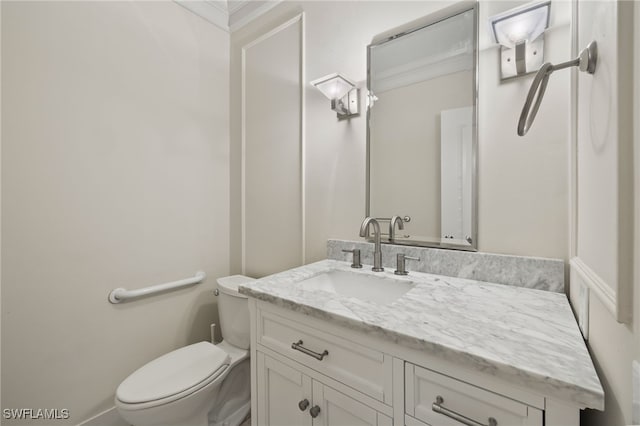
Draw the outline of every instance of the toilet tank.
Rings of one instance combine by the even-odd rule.
[[[249,349],[250,343],[250,335],[249,314],[247,297],[238,292],[238,285],[253,281],[255,279],[241,275],[234,275],[217,279],[219,291],[218,307],[220,320],[220,325],[223,339],[228,343],[241,349]]]

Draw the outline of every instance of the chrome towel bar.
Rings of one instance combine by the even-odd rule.
[[[206,278],[206,274],[201,271],[197,271],[194,277],[147,287],[135,290],[127,290],[123,288],[118,288],[111,291],[108,298],[111,303],[116,304],[134,298],[155,294],[161,292],[180,288],[199,283]]]
[[[555,71],[566,68],[576,66],[583,72],[594,74],[596,69],[597,59],[597,45],[596,41],[592,41],[580,54],[577,58],[557,65],[554,65],[548,62],[543,64],[535,76],[529,91],[518,122],[517,132],[519,136],[524,136],[528,131],[532,125],[541,103],[548,83],[549,76]]]

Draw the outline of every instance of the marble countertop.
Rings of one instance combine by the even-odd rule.
[[[539,392],[580,406],[602,410],[604,406],[604,393],[565,294],[416,272],[404,277],[394,275],[392,268],[375,274],[366,264],[360,271],[350,268],[349,263],[335,260],[324,260],[275,274],[241,286],[239,291],[243,294],[357,330],[372,334],[401,345],[421,350]],[[341,270],[412,282],[415,286],[400,298],[387,305],[380,304],[321,290],[304,290],[296,283],[330,270]]]

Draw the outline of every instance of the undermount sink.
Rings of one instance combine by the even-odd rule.
[[[392,279],[385,277],[377,277],[371,275],[335,270],[333,271],[325,272],[300,282],[299,284],[303,290],[319,290],[382,304],[388,304],[393,302],[401,297],[414,287],[414,283]]]

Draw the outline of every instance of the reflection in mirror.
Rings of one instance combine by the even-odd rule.
[[[394,214],[409,220],[401,231],[396,228],[394,243],[473,250],[477,249],[476,190],[476,130],[477,8],[468,8],[452,12],[448,17],[374,43],[368,47],[368,83],[369,95],[368,118],[368,203],[366,215],[389,220]]]

